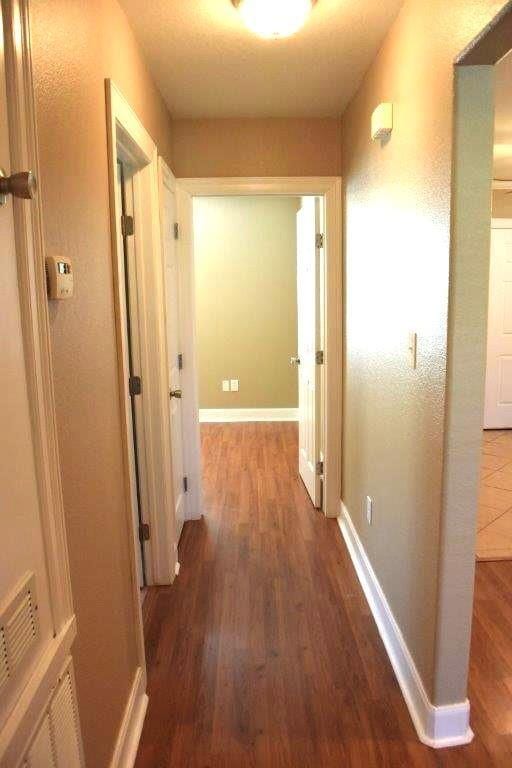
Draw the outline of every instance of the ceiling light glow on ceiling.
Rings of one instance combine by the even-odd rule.
[[[291,36],[304,25],[316,0],[232,0],[232,4],[238,9],[246,27],[259,36],[265,38],[279,38]]]

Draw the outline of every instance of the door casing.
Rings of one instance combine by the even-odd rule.
[[[324,201],[325,229],[324,272],[321,321],[324,328],[324,360],[322,382],[321,430],[323,443],[324,474],[323,479],[323,511],[327,517],[338,517],[340,513],[341,487],[342,368],[342,202],[340,177],[270,177],[266,178],[182,178],[176,180],[176,201],[180,235],[177,243],[182,275],[181,308],[181,324],[185,354],[188,362],[185,385],[189,394],[183,412],[184,433],[188,439],[185,448],[187,472],[193,481],[189,503],[189,518],[199,517],[202,512],[201,467],[199,432],[199,410],[197,380],[193,239],[193,198],[203,196],[281,195],[322,197]]]

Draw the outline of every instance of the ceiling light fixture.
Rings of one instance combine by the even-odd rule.
[[[232,4],[238,9],[246,27],[259,36],[265,38],[281,38],[290,36],[300,29],[305,23],[311,11],[317,0],[231,0]]]

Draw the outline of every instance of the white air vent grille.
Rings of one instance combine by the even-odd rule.
[[[79,726],[73,688],[73,682],[69,670],[62,680],[58,690],[51,704],[51,720],[53,729],[55,753],[57,758],[57,768],[77,768],[81,766]]]
[[[38,635],[37,598],[36,599],[34,574],[28,574],[8,600],[0,615],[0,690],[4,688],[25,660],[31,648],[35,645]]]
[[[7,682],[9,678],[9,668],[7,656],[7,650],[5,642],[5,633],[2,627],[0,630],[0,691]]]
[[[37,621],[30,590],[28,590],[23,597],[18,607],[11,618],[4,627],[8,664],[11,671],[15,670],[29,648],[33,643],[37,636]]]
[[[74,691],[73,677],[69,667],[62,676],[53,696],[33,742],[25,758],[25,765],[29,768],[83,768],[81,753],[80,731]]]
[[[43,719],[28,755],[28,758],[25,764],[30,768],[57,768],[57,764],[55,758],[51,732],[51,726],[50,717],[47,713]]]

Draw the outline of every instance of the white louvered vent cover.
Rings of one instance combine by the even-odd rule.
[[[40,726],[29,753],[28,759],[24,764],[29,768],[56,768],[57,764],[55,762],[51,731],[50,715],[46,714]]]
[[[81,756],[79,725],[71,672],[69,668],[62,677],[26,758],[25,764],[27,768],[83,768]]]
[[[0,616],[0,691],[5,687],[21,665],[30,650],[36,643],[39,629],[37,611],[37,603],[34,574],[28,574],[8,600]]]
[[[9,669],[7,657],[7,651],[5,641],[5,634],[3,628],[0,628],[0,691],[3,687],[5,683],[6,684],[9,678]]]

